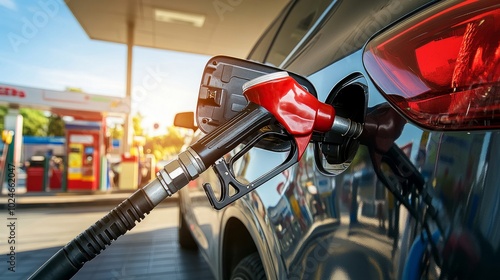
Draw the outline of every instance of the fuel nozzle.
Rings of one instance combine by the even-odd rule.
[[[331,130],[344,136],[356,138],[362,133],[362,125],[345,118],[336,115],[334,107],[328,104],[321,102],[304,88],[285,72],[277,72],[271,74],[265,75],[252,80],[243,85],[244,94],[248,101],[255,103],[265,108],[272,113],[279,122],[295,140],[299,150],[299,160],[310,141],[313,131],[320,132],[327,132]]]
[[[225,125],[218,128],[221,134],[227,134],[233,128],[242,127],[241,134],[245,139],[253,135],[254,139],[227,162],[223,159],[217,162],[213,167],[220,180],[221,190],[219,199],[215,196],[210,184],[205,184],[204,188],[210,201],[214,208],[220,209],[233,202],[264,183],[299,161],[311,139],[313,132],[327,132],[332,130],[337,133],[350,137],[358,137],[362,131],[362,125],[335,115],[335,109],[330,105],[319,101],[286,72],[275,72],[257,78],[248,82],[243,85],[243,93],[250,104],[244,109],[249,109],[256,114],[253,119],[244,116],[244,111],[229,122],[242,118],[241,127],[232,122],[229,127]],[[264,136],[264,133],[253,133],[265,126],[274,123],[278,124],[285,132],[284,137],[290,140],[290,150],[288,156],[282,164],[269,171],[251,183],[240,183],[232,173],[230,167]],[[193,150],[203,152],[210,150],[195,143]],[[229,185],[236,189],[236,194],[230,195]],[[223,137],[218,137],[217,144]],[[265,133],[279,133],[278,131]],[[223,155],[219,154],[219,158]]]

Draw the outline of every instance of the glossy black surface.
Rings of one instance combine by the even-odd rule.
[[[494,279],[500,275],[500,189],[499,185],[500,133],[493,131],[452,133],[425,131],[407,122],[396,134],[394,128],[379,127],[379,140],[360,146],[354,159],[345,172],[335,177],[321,175],[315,164],[312,144],[308,149],[300,162],[272,179],[255,191],[220,211],[213,210],[208,203],[201,187],[202,182],[209,182],[216,187],[219,182],[212,171],[208,171],[195,183],[181,191],[181,208],[216,278],[228,279],[236,262],[255,250],[259,253],[268,279],[438,279],[442,273],[442,279]],[[362,78],[358,86],[368,93],[368,99],[360,102],[368,104],[368,109],[387,103],[366,74],[362,61],[362,47],[370,37],[398,19],[431,5],[425,1],[340,1],[333,1],[303,38],[291,54],[285,54],[284,65],[288,70],[304,75],[314,84],[320,101],[332,100],[338,86],[355,75]],[[233,168],[238,175],[250,181],[283,161],[286,154],[254,149]],[[429,233],[437,236],[433,242],[426,242],[421,255],[410,255],[410,247],[419,240],[428,240]],[[399,148],[401,160],[387,161],[387,153],[393,143]],[[258,45],[254,52],[265,63],[262,47]],[[399,202],[390,188],[407,201],[407,206]],[[268,32],[276,32],[280,24],[278,20]],[[405,267],[414,274],[404,275]],[[268,33],[262,38],[268,38],[273,35]],[[268,48],[269,39],[263,41]],[[385,179],[381,181],[376,172]],[[286,20],[286,14],[279,17]]]

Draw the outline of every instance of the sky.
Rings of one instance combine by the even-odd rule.
[[[56,90],[63,90],[68,87],[79,88],[88,93],[125,97],[125,91],[127,50],[125,45],[90,39],[62,0],[0,0],[0,83]],[[151,131],[153,123],[158,123],[163,128],[172,124],[174,115],[178,112],[195,110],[199,84],[204,66],[210,57],[142,47],[133,47],[132,113],[141,113],[144,117],[144,128]],[[54,8],[47,10],[42,3],[56,3]],[[157,83],[144,83],[154,76]]]

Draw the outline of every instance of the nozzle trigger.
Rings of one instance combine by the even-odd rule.
[[[214,208],[219,210],[232,203],[261,185],[298,162],[299,155],[299,151],[295,141],[288,135],[273,131],[269,131],[260,134],[256,137],[234,156],[228,162],[223,158],[215,163],[212,167],[219,179],[221,187],[220,195],[220,199],[215,195],[212,187],[209,183],[205,183],[203,187],[211,204]],[[234,163],[251,149],[261,139],[270,136],[288,137],[290,144],[290,149],[287,157],[284,162],[272,170],[266,173],[252,182],[247,184],[243,184],[235,178],[233,171],[231,167]],[[231,195],[230,191],[230,187],[234,188],[235,193]]]

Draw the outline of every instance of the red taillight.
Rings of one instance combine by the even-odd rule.
[[[367,72],[389,101],[414,122],[429,129],[456,130],[485,129],[500,128],[500,3],[496,1],[471,1],[449,1],[436,5],[381,34],[368,43],[364,51],[363,59]]]

